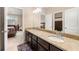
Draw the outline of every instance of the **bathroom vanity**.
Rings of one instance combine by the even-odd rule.
[[[63,38],[63,42],[59,41],[55,41],[47,38],[52,35],[54,36],[55,34],[48,32],[37,29],[26,29],[25,34],[26,34],[25,38],[26,36],[26,42],[28,42],[29,46],[35,51],[79,51],[79,40],[77,40],[65,37]]]
[[[42,36],[41,34],[43,33],[40,34],[41,33],[35,33],[37,34],[33,33],[28,30],[27,29],[25,33],[26,35],[26,41],[32,49],[32,50],[37,51],[63,51],[65,49],[62,49],[54,45],[53,45],[47,41],[45,40],[41,37],[40,37],[41,35]],[[39,35],[35,35],[38,34],[40,35],[40,36],[38,36]],[[35,30],[34,29],[34,31],[35,31]],[[38,31],[39,31],[39,30],[38,29]]]
[[[39,15],[38,19],[37,17],[36,19],[35,17],[35,22],[34,22],[32,23],[36,25],[32,27],[37,28],[41,28],[39,29],[32,29],[34,28],[30,29],[27,29],[25,30],[26,36],[25,35],[26,39],[26,43],[27,41],[29,45],[33,50],[42,51],[40,50],[45,51],[65,51],[63,50],[72,51],[79,51],[79,25],[78,27],[79,23],[79,16],[78,18],[79,12],[79,8],[68,8],[70,9],[60,10],[56,11],[56,10],[52,12],[46,14],[44,13],[40,13],[40,16],[39,13],[35,15]],[[52,10],[55,9],[54,7]],[[60,9],[62,8],[57,8]],[[41,20],[39,21],[37,20]],[[37,24],[38,23],[38,27]],[[41,27],[40,25],[41,23]],[[37,22],[36,21],[37,21],[39,22]]]

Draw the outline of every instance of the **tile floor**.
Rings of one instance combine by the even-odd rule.
[[[16,34],[16,36],[11,38],[8,38],[8,46],[7,51],[18,51],[17,46],[20,44],[24,43],[24,33],[22,31],[18,31]]]

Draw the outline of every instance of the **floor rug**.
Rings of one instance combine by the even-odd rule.
[[[32,51],[32,49],[27,45],[29,44],[24,43],[22,44],[21,44],[17,46],[19,52],[20,51]]]

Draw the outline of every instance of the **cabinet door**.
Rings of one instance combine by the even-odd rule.
[[[32,50],[37,51],[38,49],[38,43],[33,39],[32,38],[31,45]]]
[[[29,36],[28,41],[31,42],[32,36],[32,35],[29,31],[28,36],[28,38]]]
[[[27,30],[25,33],[25,42],[29,42],[29,40],[27,39],[29,39]]]
[[[33,38],[36,42],[38,40],[36,35],[32,35],[32,40]]]
[[[49,50],[49,43],[45,41],[44,40],[39,38],[38,41],[39,44],[43,46],[46,50]]]
[[[39,44],[38,45],[38,51],[47,51],[44,47]]]
[[[63,50],[53,45],[50,45],[50,51],[63,51]]]
[[[32,37],[31,39],[32,35],[30,32],[26,31],[25,35],[26,33],[25,38],[25,40],[28,45],[31,46],[31,41]]]

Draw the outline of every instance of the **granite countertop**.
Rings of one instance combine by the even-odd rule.
[[[48,40],[48,36],[52,35],[56,35],[55,34],[43,31],[36,29],[25,29],[28,31],[39,37],[53,45],[54,45],[61,49],[69,51],[79,51],[79,40],[77,40],[65,37],[63,38],[64,42],[59,42],[53,41],[49,39]]]

